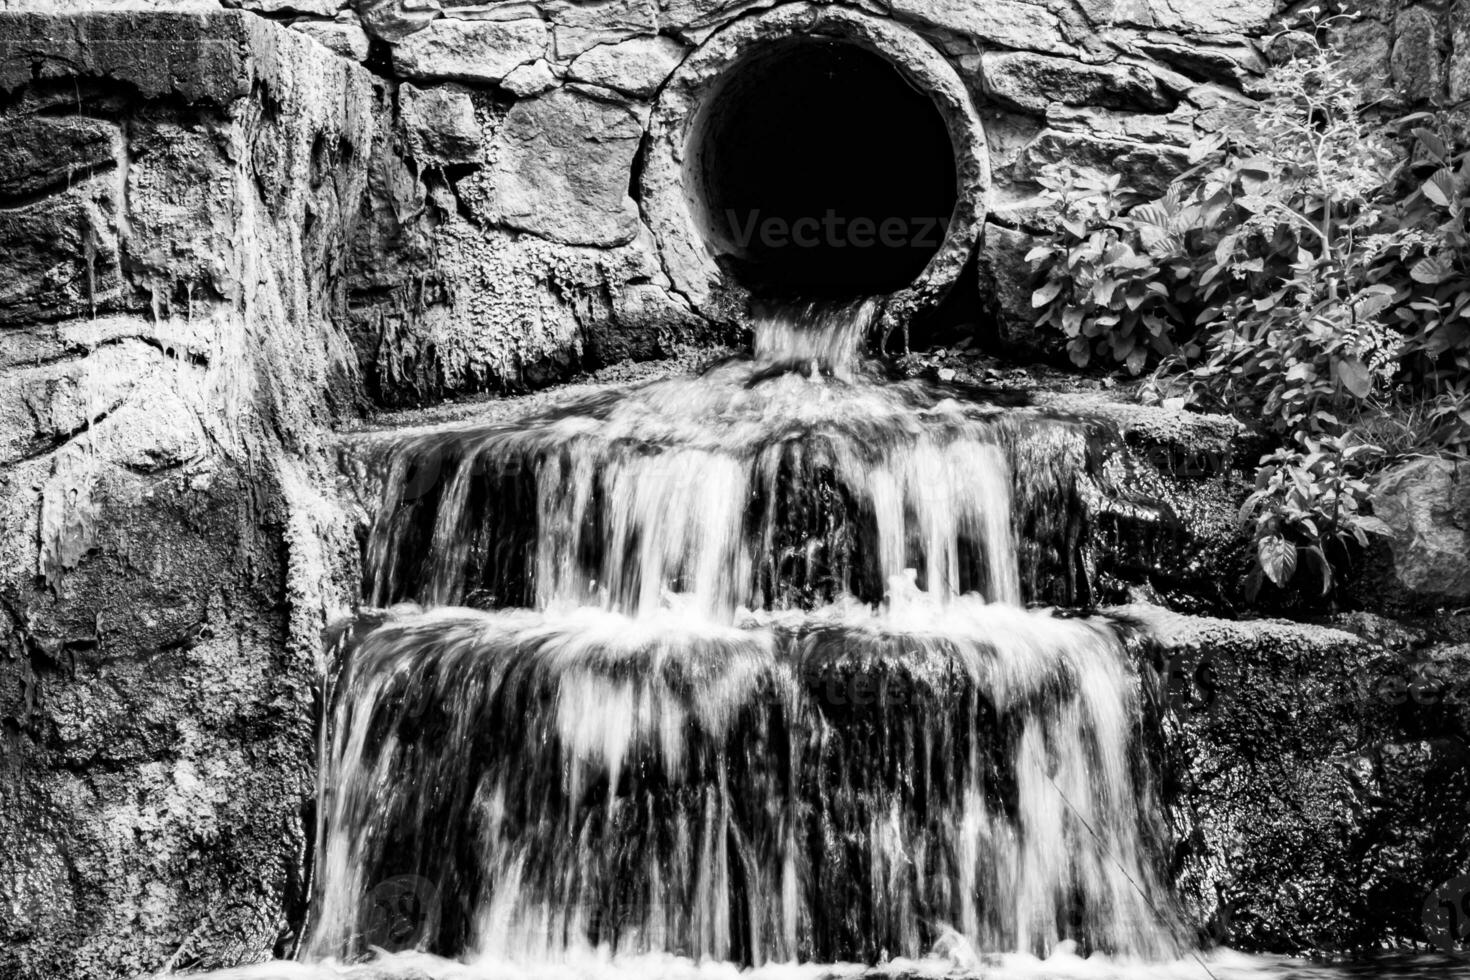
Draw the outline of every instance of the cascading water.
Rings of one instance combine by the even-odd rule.
[[[394,608],[363,624],[341,658],[323,763],[317,886],[309,954],[350,960],[373,947],[410,945],[453,958],[554,962],[598,948],[614,954],[656,952],[740,963],[918,958],[961,937],[976,949],[1046,953],[1067,940],[1113,954],[1156,958],[1176,951],[1170,897],[1155,872],[1160,833],[1140,750],[1134,684],[1109,623],[1022,609],[1023,598],[1081,588],[1069,515],[1087,436],[1067,420],[966,400],[919,382],[886,381],[857,357],[874,312],[872,303],[773,314],[756,324],[754,358],[721,363],[697,378],[661,381],[520,421],[405,436],[393,443],[369,554],[369,601]],[[413,903],[412,929],[384,929],[384,900]]]

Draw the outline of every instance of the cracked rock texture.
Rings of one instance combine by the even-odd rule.
[[[1167,801],[1175,847],[1170,872],[1203,939],[1247,949],[1322,954],[1408,947],[1422,941],[1424,897],[1465,871],[1470,855],[1464,824],[1470,797],[1464,773],[1470,761],[1470,702],[1464,697],[1470,646],[1362,613],[1341,617],[1334,628],[1271,620],[1236,622],[1168,613],[1154,605],[1111,610],[1121,620],[1143,626],[1149,635],[1141,667],[1158,742],[1161,797]]]
[[[16,980],[130,976],[171,967],[255,961],[288,946],[305,898],[306,849],[311,824],[315,665],[323,622],[350,595],[356,559],[343,513],[326,494],[324,434],[335,409],[356,399],[355,361],[345,338],[340,278],[371,159],[373,87],[368,74],[307,38],[244,12],[0,15],[0,159],[6,160],[0,226],[0,502],[0,908],[0,976]]]

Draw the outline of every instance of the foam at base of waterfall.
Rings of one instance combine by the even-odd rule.
[[[363,964],[272,962],[204,974],[210,980],[910,980],[937,980],[943,978],[972,980],[1439,980],[1458,975],[1456,964],[1433,956],[1406,957],[1392,962],[1361,966],[1325,964],[1271,955],[1246,954],[1223,948],[1161,961],[1126,960],[1101,954],[1081,957],[1065,947],[1044,958],[1023,954],[982,954],[934,955],[913,959],[899,958],[875,967],[861,964],[772,964],[744,970],[730,963],[704,962],[663,954],[619,956],[606,949],[576,954],[560,961],[529,963],[490,957],[464,962],[418,952],[383,953]]]
[[[1096,947],[1163,956],[1175,948],[1166,895],[1155,880],[1131,752],[1133,690],[1120,645],[1106,625],[962,597],[942,602],[898,582],[889,614],[848,602],[806,613],[745,613],[733,627],[676,609],[636,618],[590,608],[547,614],[443,609],[397,613],[361,641],[348,660],[324,776],[326,834],[312,950],[318,955],[366,951],[384,883],[410,878],[431,894],[420,940],[429,949],[551,960],[609,941],[620,950],[667,951],[742,962],[922,954],[941,920],[990,949],[1045,950],[1070,937]]]

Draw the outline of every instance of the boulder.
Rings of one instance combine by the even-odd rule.
[[[1442,14],[1423,7],[1408,7],[1396,17],[1394,23],[1394,38],[1390,59],[1393,82],[1399,93],[1409,100],[1417,101],[1434,99],[1442,94],[1444,79],[1442,51],[1445,41],[1441,18]]]
[[[292,28],[305,34],[339,55],[362,63],[368,57],[370,45],[369,38],[361,26],[354,21],[322,21],[306,20],[293,23]]]
[[[1402,948],[1422,941],[1421,905],[1427,895],[1464,864],[1464,814],[1470,803],[1470,786],[1464,778],[1470,719],[1464,700],[1464,650],[1395,651],[1340,630],[1274,620],[1232,621],[1179,615],[1135,604],[1113,614],[1144,627],[1148,637],[1139,672],[1155,719],[1144,724],[1160,738],[1161,792],[1171,815],[1178,888],[1190,916],[1217,941],[1237,948],[1267,950]]]
[[[1094,106],[1108,108],[1133,108],[1153,111],[1170,109],[1174,103],[1162,91],[1153,76],[1138,66],[1123,64],[1090,65],[1071,59],[1024,52],[985,53],[981,58],[982,85],[985,95],[1007,105],[1038,113],[1044,112],[1049,104],[1056,102],[1071,106]]]
[[[595,46],[575,59],[568,70],[568,77],[574,80],[605,87],[636,96],[651,96],[678,64],[686,49],[680,42],[668,37],[657,36],[636,38],[617,44]]]
[[[1384,472],[1374,481],[1372,497],[1374,512],[1384,525],[1392,567],[1388,585],[1399,593],[1395,597],[1410,605],[1470,605],[1470,466],[1445,459],[1428,458],[1409,461]]]
[[[530,232],[567,244],[610,246],[630,241],[638,230],[638,211],[628,194],[628,179],[643,131],[641,119],[630,107],[575,87],[565,87],[515,104],[497,131],[491,153],[494,159],[484,183],[486,217],[494,223]]]
[[[52,16],[0,13],[0,134],[6,134],[8,196],[0,205],[0,321],[5,322],[0,387],[0,607],[0,768],[0,976],[12,980],[88,980],[230,966],[266,959],[304,914],[310,826],[313,678],[324,620],[355,593],[355,549],[319,464],[349,368],[341,329],[345,246],[365,186],[376,82],[366,71],[283,26],[242,11],[209,13],[115,11]],[[127,146],[111,164],[103,150],[115,131]]]
[[[507,21],[438,19],[394,45],[392,59],[395,72],[407,79],[454,80],[477,82],[498,82],[518,66],[533,62],[545,54],[550,42],[550,35],[544,22],[536,18]]]

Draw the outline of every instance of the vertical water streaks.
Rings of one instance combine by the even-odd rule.
[[[960,399],[953,389],[881,380],[859,358],[871,304],[774,315],[756,323],[756,358],[576,403],[512,424],[466,426],[405,437],[391,451],[385,493],[368,548],[370,603],[412,601],[346,650],[322,776],[324,813],[312,956],[358,956],[384,943],[381,904],[411,881],[420,912],[405,943],[447,955],[553,961],[597,947],[739,962],[865,960],[920,956],[956,929],[981,949],[1047,952],[1064,940],[1123,955],[1169,955],[1175,940],[1168,893],[1157,877],[1133,683],[1109,624],[1020,608],[1024,599],[1050,590],[1073,602],[1086,595],[1086,570],[1077,567],[1077,475],[1087,462],[1087,433],[1077,423]]]
[[[1064,938],[1125,955],[1163,954],[1173,949],[1166,892],[1155,878],[1150,843],[1141,837],[1131,738],[1134,694],[1107,626],[963,598],[938,609],[916,594],[896,616],[848,604],[747,618],[732,627],[673,612],[635,618],[589,608],[562,615],[446,609],[403,613],[368,635],[353,654],[326,768],[326,833],[314,952],[358,954],[374,944],[375,888],[408,875],[432,883],[439,902],[420,938],[436,952],[550,960],[605,943],[622,952],[661,951],[740,962],[868,960],[925,954],[947,926],[959,929],[982,949],[1047,952]]]
[[[406,437],[390,449],[384,493],[368,550],[368,601],[552,609],[588,603],[637,615],[684,601],[725,622],[740,608],[789,608],[851,597],[881,602],[889,579],[912,567],[921,586],[938,597],[977,592],[997,602],[1023,600],[1016,537],[1023,533],[1027,590],[1054,600],[1078,600],[1076,478],[1087,464],[1088,434],[1077,421],[965,402],[918,382],[881,383],[856,356],[868,306],[853,311],[807,310],[803,318],[759,321],[756,346],[767,358],[721,363],[697,377],[661,381],[612,397],[603,395],[512,424],[463,426]]]

